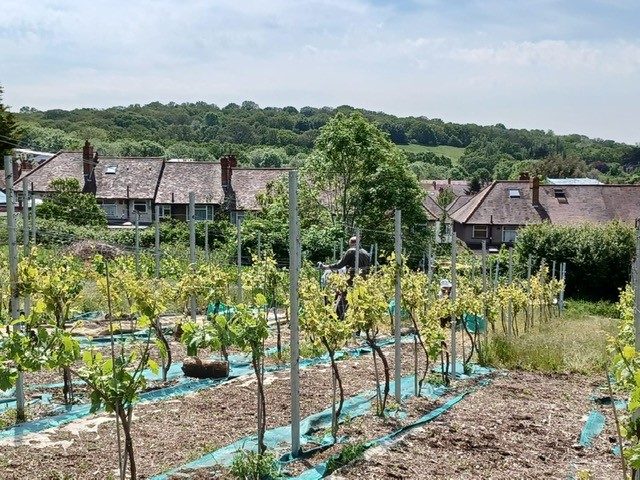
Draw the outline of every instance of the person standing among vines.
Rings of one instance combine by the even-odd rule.
[[[346,268],[346,273],[348,276],[347,286],[351,287],[356,273],[356,258],[358,261],[358,270],[357,274],[365,277],[369,272],[371,261],[371,256],[365,249],[361,248],[356,252],[357,237],[354,236],[349,239],[349,248],[344,254],[340,261],[332,264],[322,264],[322,268],[338,271],[343,268]],[[346,291],[341,293],[337,307],[337,312],[340,319],[343,319],[348,306],[346,298]]]

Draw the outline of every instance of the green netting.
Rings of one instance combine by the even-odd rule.
[[[482,316],[478,315],[469,314],[465,313],[463,316],[463,320],[465,323],[467,330],[472,333],[476,333],[476,329],[480,333],[485,333],[487,329],[487,325],[486,321]]]
[[[189,479],[189,471],[194,470],[211,468],[217,465],[230,465],[239,450],[249,450],[257,453],[257,436],[254,435],[240,440],[187,464],[152,478],[151,480],[167,480],[172,475],[179,475]],[[331,445],[333,441],[327,442],[326,438],[318,439],[313,436],[314,432],[325,430],[331,426],[331,408],[305,418],[300,424],[301,446],[317,446],[313,449],[321,448]],[[363,415],[372,409],[372,401],[376,396],[375,391],[368,391],[345,400],[340,421],[346,417],[353,418]],[[283,452],[290,449],[291,425],[266,431],[264,437],[264,442],[268,448]],[[401,380],[402,399],[412,396],[414,391],[414,376],[408,376]],[[415,423],[416,425],[430,420],[452,406],[468,393],[468,392],[446,403],[450,405],[443,410],[444,406],[426,415]],[[429,384],[423,387],[423,396],[435,398],[443,395],[447,391],[444,386],[435,387]],[[307,472],[308,477],[300,477],[309,480],[315,478],[323,478],[316,473],[323,469],[321,465]],[[493,370],[483,368],[474,369],[473,375],[483,375]],[[286,463],[292,460],[289,454],[284,454],[281,462]],[[409,427],[405,427],[387,437],[392,437]],[[390,391],[394,391],[396,383],[390,382]],[[312,475],[315,470],[316,476]]]

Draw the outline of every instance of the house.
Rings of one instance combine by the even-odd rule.
[[[488,247],[497,247],[503,244],[511,245],[515,240],[518,228],[547,221],[559,225],[586,223],[604,223],[614,220],[619,220],[633,225],[640,216],[640,185],[540,185],[537,177],[529,180],[507,181],[495,181],[480,192],[465,205],[451,212],[450,216],[457,236],[472,248],[479,248],[484,240]]]
[[[237,168],[230,169],[227,196],[228,201],[227,206],[231,214],[231,220],[234,224],[243,217],[245,212],[254,211],[259,211],[261,207],[258,203],[258,197],[259,193],[265,191],[269,183],[282,178],[292,169],[282,168]]]
[[[76,178],[84,193],[91,193],[95,195],[98,202],[106,212],[108,222],[119,223],[126,221],[134,222],[138,216],[141,223],[150,223],[153,218],[153,204],[159,179],[165,162],[162,157],[146,158],[124,157],[100,157],[93,151],[93,147],[86,142],[82,152],[60,152],[30,171],[23,171],[23,177],[14,185],[17,192],[22,193],[22,179],[26,178],[30,189],[37,198],[42,198],[51,192],[51,180],[63,178]]]

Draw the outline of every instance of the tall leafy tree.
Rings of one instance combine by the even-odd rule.
[[[339,113],[323,128],[316,142],[314,153],[309,159],[304,173],[320,191],[324,202],[334,221],[348,231],[357,226],[369,230],[372,241],[379,232],[393,230],[393,209],[402,208],[403,223],[413,225],[426,223],[422,200],[424,194],[415,175],[410,170],[405,156],[376,125],[367,121],[361,114],[356,112],[348,116]],[[389,243],[387,234],[382,237]]]
[[[6,155],[18,144],[19,128],[15,117],[2,102],[3,98],[3,89],[0,85],[0,160],[5,155]]]

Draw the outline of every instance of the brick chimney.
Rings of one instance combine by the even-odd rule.
[[[227,187],[231,184],[232,170],[233,168],[237,167],[237,160],[234,154],[227,154],[222,156],[220,160],[221,170],[221,183],[223,188]]]
[[[534,206],[539,206],[539,179],[536,177],[534,177],[530,179],[531,198],[532,204]]]
[[[96,179],[94,173],[95,167],[98,162],[98,155],[96,151],[94,155],[93,145],[92,147],[87,139],[83,148],[83,176],[84,178],[83,193],[87,193],[96,194],[97,188]]]
[[[85,178],[91,174],[93,170],[94,162],[93,164],[94,158],[93,147],[87,139],[83,148],[83,173],[85,176]]]

